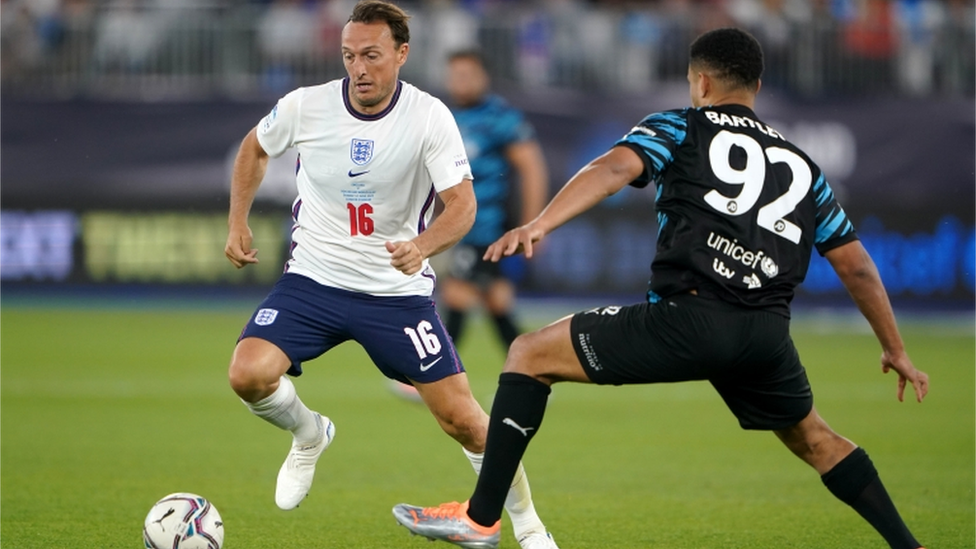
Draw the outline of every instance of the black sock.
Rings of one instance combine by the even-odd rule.
[[[519,464],[529,442],[539,429],[545,412],[548,396],[551,391],[549,386],[526,375],[513,373],[502,373],[499,378],[499,384],[492,408],[483,463],[475,491],[470,500],[468,515],[475,522],[484,526],[491,526],[500,519],[506,498]]]
[[[464,311],[451,308],[447,312],[447,318],[445,327],[449,335],[455,344],[456,346],[458,344],[464,324],[465,316],[466,316]]]
[[[519,331],[513,322],[511,314],[507,313],[499,315],[493,315],[492,318],[500,337],[505,342],[506,347],[510,347],[512,343],[519,334]]]
[[[917,549],[921,546],[910,532],[901,518],[883,485],[876,469],[865,451],[861,448],[857,448],[821,477],[823,483],[837,498],[851,506],[856,511],[877,530],[893,549]]]

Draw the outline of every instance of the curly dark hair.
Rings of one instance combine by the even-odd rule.
[[[734,87],[755,89],[763,71],[763,53],[759,42],[748,32],[735,28],[721,28],[704,33],[691,44],[689,51],[689,61],[691,65],[698,66],[714,72],[718,78],[724,80]]]
[[[385,22],[389,27],[397,49],[404,43],[409,43],[410,36],[408,21],[411,17],[402,9],[393,3],[381,0],[362,0],[356,4],[347,22],[352,22],[368,24],[379,21]]]

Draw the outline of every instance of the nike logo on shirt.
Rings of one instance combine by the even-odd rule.
[[[361,172],[354,172],[351,170],[348,171],[348,177],[353,178],[369,173],[369,169]]]

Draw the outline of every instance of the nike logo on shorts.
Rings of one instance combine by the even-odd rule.
[[[433,361],[428,364],[424,364],[421,362],[420,366],[420,370],[421,372],[425,372],[427,371],[437,363],[445,357],[442,356]]]

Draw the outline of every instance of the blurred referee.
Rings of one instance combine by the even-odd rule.
[[[415,532],[438,539],[458,539],[460,531],[487,534],[497,527],[508,485],[531,438],[539,431],[552,382],[569,381],[609,385],[709,380],[745,429],[770,430],[796,455],[815,469],[830,492],[866,519],[894,549],[918,549],[920,545],[899,516],[866,452],[828,427],[813,406],[812,390],[789,333],[790,305],[796,286],[804,279],[813,248],[826,257],[873,329],[882,348],[881,369],[897,373],[899,401],[909,383],[920,403],[928,391],[928,376],[915,368],[905,351],[888,298],[877,270],[819,168],[784,136],[759,120],[753,111],[763,66],[762,48],[752,36],[738,29],[720,29],[703,34],[691,45],[688,75],[692,107],[651,114],[603,155],[577,173],[534,221],[504,234],[485,254],[493,261],[521,251],[531,258],[534,245],[553,230],[624,187],[655,185],[659,235],[646,304],[597,308],[565,318],[533,333],[518,337],[510,349],[492,409],[485,457],[475,492],[467,503],[422,509],[402,504],[393,509],[398,517],[411,511],[424,518],[406,526]]]

